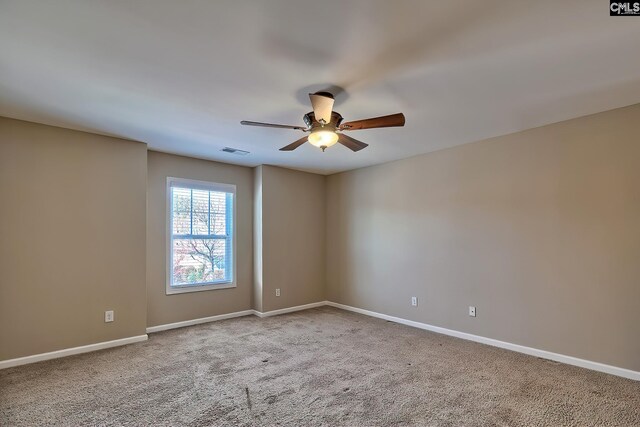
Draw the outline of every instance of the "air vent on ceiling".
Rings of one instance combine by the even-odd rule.
[[[226,147],[221,150],[221,151],[233,154],[240,155],[245,156],[243,155],[247,155],[250,153],[248,151],[237,149],[229,147]]]

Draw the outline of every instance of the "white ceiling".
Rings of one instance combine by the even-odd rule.
[[[331,173],[389,161],[640,102],[640,56],[636,51],[640,35],[640,17],[609,17],[607,0],[492,1],[362,0],[285,1],[265,0],[200,1],[150,0],[56,1],[0,0],[0,115],[138,140],[147,143],[151,149],[245,165],[271,164],[323,173]],[[323,152],[307,143],[294,152],[281,152],[277,149],[303,136],[299,131],[240,126],[240,119],[302,125],[302,115],[310,110],[307,93],[334,86],[340,88],[335,108],[348,120],[403,112],[407,119],[406,127],[355,131],[349,134],[371,145],[357,154],[339,145]],[[219,152],[225,145],[252,152],[245,157]]]

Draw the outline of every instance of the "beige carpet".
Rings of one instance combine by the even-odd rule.
[[[278,425],[287,426],[495,426],[640,426],[640,383],[334,309],[326,307],[272,318],[245,317],[149,335],[149,342],[0,371],[0,425],[5,426],[183,426]]]

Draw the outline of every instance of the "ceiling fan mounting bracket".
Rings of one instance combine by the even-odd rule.
[[[314,93],[316,94],[314,95],[319,95],[330,99],[334,99],[334,97],[332,93],[325,91],[319,91]]]

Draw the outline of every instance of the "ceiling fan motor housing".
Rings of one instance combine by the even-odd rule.
[[[323,130],[331,130],[335,131],[339,126],[343,119],[343,117],[338,113],[334,111],[331,115],[331,121],[324,125],[316,120],[314,112],[310,112],[304,115],[303,120],[312,133],[319,128],[323,128]]]
[[[303,118],[309,129],[310,133],[308,140],[311,144],[319,148],[324,152],[329,147],[335,144],[339,138],[336,131],[343,118],[338,112],[332,112],[331,119],[329,123],[324,124],[316,120],[314,112],[308,112]]]

